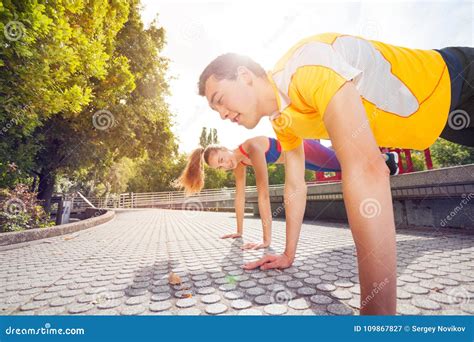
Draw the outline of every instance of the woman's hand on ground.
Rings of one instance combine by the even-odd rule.
[[[221,235],[221,239],[225,239],[230,238],[234,239],[237,238],[241,238],[242,236],[242,234],[236,233],[232,233],[234,234],[229,234],[222,236]]]
[[[243,250],[255,250],[269,247],[270,246],[270,242],[261,242],[259,243],[248,243],[244,244],[241,248]]]
[[[262,270],[273,269],[275,268],[280,269],[287,268],[291,266],[293,262],[286,254],[280,255],[266,255],[260,259],[256,261],[247,263],[241,267],[248,270],[254,269],[258,267]]]

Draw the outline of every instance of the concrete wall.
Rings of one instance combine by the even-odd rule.
[[[397,227],[401,228],[410,227],[457,228],[474,229],[474,164],[400,175],[391,177],[391,185],[395,219]],[[305,219],[312,220],[335,220],[348,221],[343,201],[341,183],[328,183],[308,186],[307,204],[305,214]],[[273,217],[284,217],[284,208],[283,189],[271,190],[272,213]],[[254,208],[254,214],[258,216],[257,192],[247,194],[247,201],[252,203]]]

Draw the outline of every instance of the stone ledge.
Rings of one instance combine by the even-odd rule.
[[[97,209],[92,217],[81,221],[57,226],[46,228],[38,228],[15,232],[0,233],[0,246],[10,245],[20,243],[68,234],[93,227],[107,222],[111,220],[115,217],[115,212],[111,210],[101,209]]]

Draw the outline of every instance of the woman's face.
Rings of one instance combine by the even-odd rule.
[[[209,166],[215,169],[232,170],[237,167],[237,163],[235,155],[232,151],[225,149],[220,149],[213,152],[209,154]]]

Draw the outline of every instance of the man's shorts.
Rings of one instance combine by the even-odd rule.
[[[448,68],[451,82],[451,102],[450,111],[446,125],[441,134],[440,137],[458,144],[474,147],[474,48],[468,47],[448,47],[436,51],[441,54]]]

